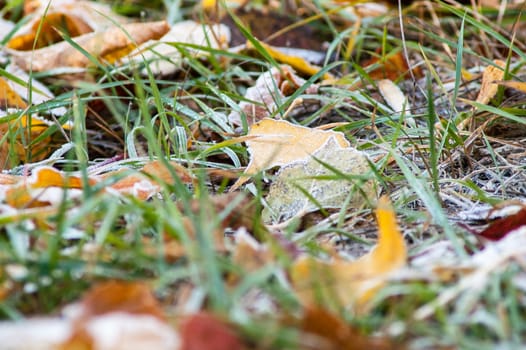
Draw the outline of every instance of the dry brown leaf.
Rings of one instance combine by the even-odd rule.
[[[189,20],[175,23],[171,28],[170,31],[158,40],[151,40],[144,43],[122,60],[122,63],[133,62],[141,62],[148,61],[149,70],[155,75],[169,75],[180,69],[183,63],[183,58],[179,49],[172,43],[198,45],[215,49],[223,48],[227,47],[231,36],[229,28],[222,24],[208,25]],[[207,52],[201,50],[186,48],[188,52],[198,56],[207,55]],[[146,75],[148,73],[145,68],[142,72]]]
[[[402,344],[393,342],[389,339],[369,336],[364,335],[359,329],[353,327],[340,318],[323,308],[317,307],[307,307],[304,311],[301,321],[301,328],[307,337],[315,334],[316,338],[310,338],[305,349],[328,350],[357,350],[372,349],[379,350],[396,349],[400,350],[405,348]]]
[[[292,124],[286,121],[275,120],[271,119],[265,119],[252,126],[247,136],[249,137],[247,144],[251,159],[245,171],[245,175],[253,175],[260,171],[276,166],[282,166],[297,161],[303,160],[308,158],[325,144],[329,138],[333,137],[338,145],[343,148],[350,147],[350,143],[345,138],[344,134],[339,132],[329,131],[314,129]],[[246,178],[241,178],[231,187],[233,191],[247,181]]]
[[[378,245],[369,253],[357,260],[352,262],[343,260],[323,261],[310,257],[304,256],[295,261],[290,270],[291,281],[300,299],[304,305],[322,305],[333,309],[342,307],[351,308],[358,312],[367,311],[368,304],[375,293],[386,281],[387,277],[392,273],[405,265],[407,256],[405,243],[397,225],[395,214],[387,197],[382,197],[379,201],[376,213],[379,227],[379,234]]]
[[[247,89],[244,97],[250,101],[243,101],[239,103],[239,108],[242,113],[246,115],[247,123],[249,126],[263,119],[271,116],[278,108],[286,96],[290,96],[300,87],[307,82],[297,75],[291,67],[284,65],[280,69],[273,67],[271,70],[260,75],[256,81],[255,85]],[[233,111],[228,117],[229,121],[235,125],[242,126],[241,115],[239,111]],[[298,113],[303,112],[310,107],[305,100],[305,105],[298,106],[289,112],[290,117]],[[305,94],[317,94],[319,86],[317,84],[313,84],[306,89]]]
[[[495,66],[491,65],[487,66],[483,73],[481,87],[478,95],[475,101],[482,104],[486,104],[496,95],[498,88],[498,84],[494,83],[503,79],[504,73],[504,69],[506,65],[505,61],[498,60],[494,60]]]
[[[201,312],[187,317],[183,322],[181,326],[182,347],[178,350],[241,350],[246,349],[241,339],[228,324],[217,317],[209,313]]]
[[[106,4],[102,4],[91,1],[67,0],[55,0],[51,2],[37,0],[35,1],[25,1],[24,6],[26,16],[30,17],[30,20],[16,32],[15,36],[7,43],[7,47],[17,50],[30,50],[47,46],[64,40],[60,33],[65,32],[69,37],[74,37],[96,31],[101,31],[117,23],[123,24],[128,22],[127,18],[118,15],[112,11],[110,6]]]
[[[169,25],[164,21],[157,22],[135,23],[114,26],[104,31],[86,34],[73,39],[73,41],[91,55],[104,62],[112,63],[121,58],[133,50],[139,45],[145,41],[158,39],[164,35],[169,29]],[[16,64],[26,71],[31,70],[37,72],[45,71],[57,68],[73,67],[74,68],[85,68],[93,64],[90,59],[77,49],[67,42],[62,42],[34,51],[30,54],[12,50],[11,53]]]
[[[378,63],[379,67],[369,72],[369,77],[374,80],[387,79],[394,81],[398,80],[401,76],[409,77],[409,68],[402,52],[387,56],[384,60],[380,57],[374,57],[362,63],[362,67],[366,68]],[[415,67],[413,70],[413,75],[417,78],[423,77],[423,73],[419,67]]]

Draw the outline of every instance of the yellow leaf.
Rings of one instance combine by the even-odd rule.
[[[526,82],[512,81],[496,81],[495,83],[499,85],[514,89],[522,92],[526,93]]]
[[[27,104],[8,84],[4,78],[0,78],[0,108],[4,109],[5,108],[12,108],[23,109],[27,108]]]
[[[74,37],[91,32],[92,28],[84,22],[81,18],[63,13],[58,12],[56,13],[51,13],[41,18],[34,22],[29,32],[14,36],[7,44],[7,47],[17,50],[31,50],[34,48],[41,48],[63,40],[60,34],[62,32],[67,33],[70,37]]]
[[[289,65],[297,71],[304,74],[312,76],[319,72],[321,68],[317,66],[312,65],[300,57],[286,54],[273,47],[262,42],[260,42],[260,45],[263,46],[270,56],[280,63]],[[322,77],[325,79],[334,79],[333,75],[327,73]],[[247,46],[251,46],[248,43]]]
[[[407,256],[405,243],[397,225],[395,214],[387,197],[383,197],[379,200],[376,214],[379,227],[379,238],[378,245],[370,252],[356,261],[337,260],[333,261],[323,261],[310,257],[304,256],[295,261],[291,268],[290,274],[292,283],[302,303],[306,305],[320,304],[329,308],[337,309],[342,307],[351,308],[358,312],[366,311],[371,299],[379,288],[384,285],[389,274],[405,265]]]
[[[253,175],[260,171],[276,166],[280,166],[308,158],[311,155],[325,144],[329,138],[334,137],[338,145],[343,148],[351,146],[345,138],[343,133],[339,132],[321,130],[309,128],[292,124],[286,121],[269,119],[265,119],[255,124],[253,124],[247,136],[252,137],[247,143],[251,159],[245,171],[245,175]],[[237,188],[247,181],[245,178],[241,178],[233,185],[232,190]]]
[[[487,104],[496,94],[498,89],[498,85],[494,81],[499,81],[503,79],[504,73],[505,62],[500,60],[494,60],[495,66],[491,65],[485,68],[483,73],[481,87],[479,93],[477,97],[476,102],[483,104]]]

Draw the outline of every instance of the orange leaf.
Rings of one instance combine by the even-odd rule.
[[[363,334],[357,329],[349,325],[342,319],[331,313],[327,310],[319,307],[307,307],[304,312],[301,322],[301,329],[310,335],[315,335],[319,337],[311,340],[316,341],[317,339],[319,343],[312,347],[319,349],[336,350],[351,350],[368,349],[383,350],[404,348],[399,344],[395,344],[390,340],[385,338],[369,337]]]
[[[378,64],[380,66],[369,72],[369,77],[374,80],[387,79],[394,81],[398,80],[402,76],[408,77],[409,73],[409,68],[405,59],[402,53],[398,51],[398,53],[384,57],[374,57],[362,63],[362,67],[366,68],[370,66]],[[417,67],[412,70],[416,78],[420,78],[424,75],[420,69]]]
[[[0,106],[2,109],[11,108],[23,109],[27,108],[27,104],[8,84],[4,78],[0,78]]]
[[[67,36],[74,37],[91,32],[93,29],[79,17],[60,12],[50,13],[34,22],[31,28],[30,32],[14,36],[6,45],[9,48],[22,51],[36,49],[40,48],[62,41],[61,32],[67,33]]]
[[[124,312],[134,314],[150,315],[160,319],[165,319],[159,304],[153,295],[149,287],[145,283],[133,282],[109,281],[95,286],[86,293],[81,302],[82,310],[81,319],[86,319],[92,317],[101,315],[112,312]]]

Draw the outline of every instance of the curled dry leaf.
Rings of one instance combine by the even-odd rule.
[[[410,75],[409,68],[402,52],[394,53],[383,58],[376,56],[362,63],[362,67],[366,68],[369,67],[373,67],[374,64],[378,66],[369,72],[369,77],[374,80],[387,79],[393,81],[397,81],[400,77]],[[415,67],[413,70],[413,74],[416,78],[420,78],[424,75],[419,67]]]
[[[397,224],[395,214],[387,197],[383,197],[379,200],[376,214],[379,227],[379,236],[378,245],[370,252],[354,262],[341,260],[329,261],[323,261],[310,257],[302,256],[293,263],[290,272],[291,281],[303,305],[322,305],[326,307],[338,309],[342,307],[351,308],[358,312],[367,311],[368,304],[374,294],[386,281],[390,274],[402,267],[406,264],[406,246]]]
[[[151,40],[143,44],[123,59],[123,63],[148,61],[150,71],[154,74],[167,75],[173,73],[181,67],[182,63],[182,56],[178,48],[173,44],[186,44],[199,45],[215,49],[222,48],[228,45],[231,35],[228,27],[220,24],[214,25],[201,24],[193,21],[183,21],[173,25],[169,32],[167,33],[158,40]],[[196,55],[203,55],[207,52],[193,49],[185,48],[190,52]]]
[[[526,82],[514,81],[495,81],[495,85],[496,84],[510,88],[526,93]]]
[[[70,37],[75,37],[95,31],[100,31],[117,23],[127,23],[127,19],[112,12],[110,6],[106,4],[101,4],[91,1],[65,0],[55,0],[51,2],[45,1],[33,1],[25,2],[25,14],[31,18],[28,23],[21,27],[9,41],[7,47],[15,50],[19,50],[23,51],[41,48],[64,40],[61,33],[66,33]]]
[[[495,60],[494,63],[496,65],[491,65],[487,66],[483,73],[481,87],[479,93],[477,97],[476,102],[483,104],[487,104],[496,94],[498,89],[498,85],[495,82],[503,79],[504,73],[505,62],[500,60]]]
[[[119,25],[111,27],[104,31],[86,34],[73,39],[74,42],[89,54],[97,59],[112,63],[134,50],[139,45],[146,41],[158,39],[164,35],[169,29],[169,25],[164,21],[157,22],[135,23]],[[27,71],[31,70],[37,72],[47,71],[52,69],[69,67],[80,68],[85,68],[93,64],[89,57],[68,42],[62,42],[40,49],[34,51],[29,55],[24,52],[10,50],[15,63],[23,69]]]
[[[254,86],[248,88],[244,96],[249,101],[243,101],[239,103],[239,108],[246,117],[249,126],[263,119],[271,116],[283,102],[284,98],[293,94],[299,88],[307,82],[297,75],[291,67],[283,65],[279,69],[274,66],[271,70],[260,75],[256,81]],[[233,111],[228,117],[229,121],[235,125],[242,126],[241,115],[239,111]],[[291,111],[289,115],[293,115],[303,112],[311,107],[306,100],[304,105],[300,105]],[[312,84],[305,90],[305,94],[317,94],[319,86],[316,84]]]
[[[281,166],[307,159],[324,145],[329,138],[333,137],[336,143],[343,148],[350,147],[350,143],[345,138],[344,134],[339,132],[321,130],[309,128],[292,124],[286,121],[282,121],[270,119],[265,119],[251,126],[248,136],[247,144],[250,155],[250,161],[245,171],[245,175],[253,175],[260,171],[276,166]],[[232,190],[237,188],[247,181],[246,178],[241,178],[232,186]]]
[[[376,196],[374,184],[371,180],[365,181],[345,179],[343,176],[362,176],[370,171],[366,155],[352,147],[341,147],[336,141],[334,137],[330,137],[327,141],[306,160],[283,166],[276,175],[266,198],[268,206],[263,213],[263,219],[267,222],[273,221],[280,222],[289,219],[294,216],[325,208],[339,208],[346,203],[351,207],[358,207]],[[320,179],[320,177],[330,177],[335,176],[336,180]],[[340,177],[333,169],[345,175]],[[310,198],[304,194],[309,193]],[[351,199],[347,201],[350,195]]]
[[[393,349],[404,349],[403,344],[396,343],[389,339],[369,336],[364,335],[360,330],[353,327],[340,318],[323,308],[308,306],[304,311],[301,321],[301,329],[304,334],[303,339],[307,338],[306,344],[304,349],[329,350],[347,350],[370,349],[382,350]]]
[[[279,49],[266,44],[261,42],[260,44],[268,53],[272,57],[277,61],[282,64],[287,65],[291,67],[296,71],[302,74],[310,76],[317,74],[321,69],[320,67],[311,64],[301,57],[287,53]],[[327,73],[322,77],[325,79],[335,79],[331,74]]]
[[[0,188],[4,194],[4,201],[13,208],[27,208],[59,205],[63,199],[66,191],[67,197],[71,199],[80,197],[85,183],[78,175],[63,172],[50,167],[43,166],[34,169],[30,177],[17,176],[5,179],[6,183],[2,183]],[[162,184],[174,184],[174,175],[179,178],[182,183],[191,183],[194,179],[185,168],[174,162],[168,162],[170,169],[162,161],[153,161],[144,165],[140,172],[127,175],[104,189],[110,192],[122,195],[131,195],[143,200],[146,200],[160,191]],[[100,175],[88,176],[87,183],[90,187],[109,177],[122,175],[123,170],[119,170]]]
[[[52,123],[44,119],[37,116],[33,116],[21,115],[19,118],[0,124],[0,139],[3,139],[5,134],[12,135],[16,135],[16,140],[3,140],[0,146],[0,169],[10,168],[8,162],[10,153],[15,155],[18,160],[25,160],[27,151],[24,142],[21,141],[23,133],[26,141],[34,139],[50,126]],[[0,78],[0,117],[18,113],[22,110],[28,107],[27,103],[23,100],[21,96],[12,88],[11,84],[2,78]],[[35,161],[41,160],[47,156],[47,143],[44,139],[44,141],[36,145],[32,149],[32,160]],[[15,148],[10,148],[12,143]],[[7,108],[3,111],[1,108]]]

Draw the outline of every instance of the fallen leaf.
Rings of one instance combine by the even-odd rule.
[[[9,108],[23,109],[27,107],[26,103],[21,97],[10,85],[4,78],[0,78],[0,108],[5,110]]]
[[[13,208],[27,208],[40,207],[50,205],[58,205],[63,199],[64,194],[63,190],[68,188],[68,194],[71,199],[81,195],[82,181],[79,177],[69,175],[50,167],[43,166],[35,169],[30,177],[26,178],[20,177],[19,182],[15,185],[11,186],[5,190],[5,202]],[[90,181],[91,186],[97,181],[92,181]]]
[[[263,221],[268,222],[281,222],[302,214],[325,208],[340,208],[346,202],[348,195],[353,197],[347,204],[351,207],[358,207],[365,203],[376,195],[372,181],[351,180],[343,178],[333,180],[321,179],[315,177],[337,176],[333,170],[322,164],[318,161],[324,162],[329,166],[346,175],[364,176],[370,169],[366,155],[352,147],[341,147],[332,136],[306,160],[283,166],[276,175],[269,189],[269,193],[265,199],[269,206],[263,212]],[[309,194],[315,201],[308,197],[305,193]]]
[[[303,333],[307,333],[302,338],[309,337],[308,348],[320,350],[353,350],[374,349],[378,350],[395,349],[402,349],[405,347],[400,343],[395,343],[391,339],[365,335],[357,329],[348,324],[342,319],[331,313],[326,309],[319,307],[306,307],[303,313],[300,326]],[[314,334],[317,338],[311,338]]]
[[[487,228],[477,234],[480,236],[490,240],[495,241],[499,240],[506,236],[509,233],[516,230],[522,226],[526,226],[526,206],[518,212],[512,215],[496,220],[490,224]]]
[[[72,39],[76,44],[81,47],[89,54],[100,60],[112,63],[129,53],[142,43],[154,39],[158,39],[164,35],[169,29],[169,25],[164,21],[150,22],[125,24],[111,27],[104,31],[86,34]],[[57,68],[64,68],[68,67],[85,68],[93,64],[89,57],[68,42],[64,41],[41,49],[35,50],[29,55],[24,52],[9,50],[16,64],[26,71],[42,72]]]
[[[147,62],[151,72],[156,75],[168,75],[173,73],[180,68],[183,62],[181,53],[174,43],[179,44],[186,44],[199,45],[213,49],[224,48],[228,45],[231,36],[229,28],[224,25],[219,24],[215,25],[208,25],[199,23],[192,21],[184,21],[174,24],[168,32],[158,40],[151,40],[143,44],[123,59],[121,63]],[[196,56],[207,55],[206,51],[187,48],[188,51]],[[145,69],[142,73],[147,73]]]
[[[246,349],[240,337],[234,332],[232,328],[215,316],[208,313],[202,312],[190,316],[182,323],[180,333],[181,331],[182,345],[180,350],[239,350]]]
[[[369,306],[369,302],[379,288],[386,283],[387,278],[395,271],[404,266],[406,262],[406,248],[405,243],[397,225],[394,212],[388,199],[384,196],[379,199],[378,206],[376,213],[379,227],[379,235],[378,244],[372,251],[355,261],[336,260],[332,261],[323,261],[307,256],[303,256],[296,260],[291,267],[290,274],[292,284],[301,301],[305,305],[318,305],[327,307],[331,309],[338,309],[342,307],[353,309],[357,312],[365,312]]]
[[[407,98],[399,87],[390,80],[388,79],[383,79],[377,82],[379,90],[382,96],[388,105],[392,108],[395,113],[406,114],[412,109],[409,103]]]
[[[164,319],[163,313],[158,303],[150,289],[146,284],[137,282],[109,281],[97,285],[92,288],[82,297],[80,314],[76,317],[79,319],[86,319],[112,312],[123,312],[131,314],[136,314],[149,315],[159,319]]]
[[[77,309],[71,307],[74,319],[74,326],[68,339],[59,346],[60,349],[123,349],[172,349],[179,348],[180,342],[177,333],[166,323],[164,315],[159,304],[148,286],[143,283],[131,282],[109,281],[96,286],[86,293]]]
[[[510,88],[526,93],[526,82],[514,81],[496,81],[493,83]]]
[[[251,126],[248,136],[247,144],[251,159],[245,171],[245,175],[253,175],[260,171],[276,166],[281,166],[306,159],[323,146],[329,138],[333,137],[336,143],[341,147],[350,147],[350,143],[345,138],[344,134],[339,132],[312,129],[305,127],[292,124],[286,121],[275,120],[271,119],[265,119]],[[232,191],[247,181],[246,178],[240,178],[232,187]]]
[[[368,73],[369,77],[374,80],[387,79],[392,81],[396,81],[402,77],[408,77],[410,73],[409,68],[402,52],[397,52],[397,53],[383,57],[374,57],[362,63],[362,67],[366,68],[375,65],[379,66]],[[416,78],[420,78],[424,75],[419,67],[415,67],[413,70],[413,74]]]
[[[504,69],[507,64],[503,61],[499,60],[495,60],[494,63],[496,65],[490,65],[486,67],[483,73],[481,87],[478,95],[475,101],[482,104],[487,104],[496,94],[498,90],[498,84],[494,83],[497,81],[502,81],[504,74]]]
[[[3,186],[5,202],[13,208],[28,208],[50,206],[57,206],[61,203],[66,195],[70,200],[81,196],[84,183],[80,176],[73,173],[62,172],[51,167],[42,166],[33,169],[31,176],[11,178],[6,180],[16,183]],[[140,172],[133,172],[125,176],[114,183],[104,188],[106,191],[120,195],[130,195],[145,201],[160,191],[163,184],[175,184],[174,174],[182,183],[191,183],[195,178],[182,166],[174,162],[167,163],[171,170],[163,162],[155,160],[145,164]],[[99,175],[92,175],[87,177],[87,185],[93,186],[110,177],[123,175],[126,170],[122,169]]]
[[[195,179],[188,170],[179,164],[171,161],[167,164],[159,160],[155,160],[145,164],[140,173],[130,174],[119,180],[110,186],[111,189],[116,191],[121,194],[128,194],[143,200],[148,199],[160,191],[162,184],[172,185],[176,183],[174,175],[183,183],[192,183]],[[94,178],[96,181],[117,175],[128,170],[124,169],[107,173]]]
[[[40,104],[51,100],[55,98],[54,94],[42,83],[32,77],[19,67],[13,64],[9,64],[5,69],[5,70],[26,84],[20,84],[11,80],[6,81],[12,90],[29,103],[29,101],[33,104]],[[56,116],[61,116],[67,113],[67,109],[64,107],[57,107],[49,110],[50,113]],[[16,107],[22,109],[27,107]],[[47,123],[51,125],[51,122]]]
[[[11,49],[23,51],[32,50],[33,48],[38,49],[59,42],[63,40],[61,33],[67,33],[67,36],[74,37],[91,32],[92,28],[87,25],[81,18],[64,13],[58,12],[50,13],[34,21],[26,34],[19,34],[10,39],[6,46]]]
[[[243,101],[239,103],[239,111],[232,111],[228,117],[229,121],[235,125],[241,126],[243,124],[241,120],[241,113],[245,115],[247,123],[249,126],[265,118],[269,117],[278,110],[286,96],[292,95],[295,91],[307,82],[297,75],[291,67],[283,65],[279,69],[274,66],[271,70],[260,75],[256,81],[254,86],[248,88],[244,96],[247,101]],[[315,104],[305,101],[306,102],[288,113],[291,117],[308,109]],[[313,84],[306,89],[305,94],[317,94],[319,86],[317,84]]]
[[[278,62],[289,66],[293,68],[297,72],[310,76],[317,74],[322,68],[311,64],[301,57],[289,54],[282,52],[279,48],[275,48],[260,41],[260,45],[266,50],[268,54]],[[328,73],[323,75],[323,79],[335,79],[332,75]],[[248,48],[251,46],[247,44]]]

